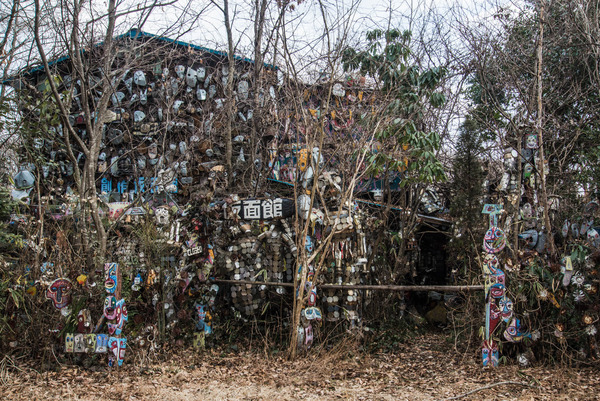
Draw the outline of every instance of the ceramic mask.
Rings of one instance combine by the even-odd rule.
[[[146,114],[142,111],[141,111],[138,110],[134,111],[134,122],[138,123],[144,120],[146,116]]]
[[[95,352],[98,353],[103,353],[107,352],[108,336],[105,334],[97,334],[96,337],[96,348]]]
[[[308,157],[309,152],[308,149],[301,149],[298,154],[297,163],[298,169],[303,172],[307,170],[308,164]]]
[[[533,171],[533,166],[529,163],[527,163],[524,167],[523,174],[524,178],[528,178],[532,176],[531,175]]]
[[[499,265],[499,261],[497,257],[495,255],[491,254],[487,254],[484,260],[483,267],[484,274],[486,274],[490,275],[495,274]]]
[[[247,100],[248,98],[249,92],[248,94],[249,89],[249,85],[247,81],[243,80],[238,83],[238,94],[241,100]]]
[[[160,207],[162,208],[157,208],[155,211],[156,224],[159,225],[165,225],[169,223],[169,212],[166,208]]]
[[[146,86],[147,82],[146,81],[146,77],[144,72],[142,71],[136,71],[134,74],[133,80],[136,85],[141,86]]]
[[[124,80],[124,83],[130,95],[132,92],[132,88],[133,78],[129,78],[129,79]]]
[[[200,331],[204,331],[205,330],[206,322],[205,323],[206,316],[205,305],[199,304],[195,304],[195,307],[198,321],[197,321],[196,325],[196,329]]]
[[[104,317],[109,320],[114,320],[116,317],[117,302],[115,297],[111,295],[110,295],[105,298],[105,300],[103,312]]]
[[[496,268],[491,277],[491,278],[495,280],[496,283],[501,284],[504,286],[506,285],[505,277],[505,273],[499,268]]]
[[[152,268],[148,273],[146,284],[148,286],[153,286],[156,280],[156,273]]]
[[[518,235],[519,238],[525,241],[526,246],[530,249],[536,248],[535,247],[538,241],[538,232],[535,230],[528,230]]]
[[[579,225],[575,222],[571,224],[571,229],[572,233],[575,238],[578,238],[580,234],[579,229]]]
[[[65,337],[65,352],[71,353],[74,352],[74,337],[73,333],[67,333]]]
[[[116,290],[117,286],[117,270],[118,266],[117,263],[105,263],[104,270],[105,268],[105,286],[106,292],[110,294],[114,294]]]
[[[146,105],[148,100],[148,91],[149,90],[145,89],[141,91],[140,92],[140,102],[142,105]]]
[[[526,138],[526,148],[530,149],[534,149],[538,148],[538,139],[537,134],[528,134]]]
[[[509,322],[513,315],[513,303],[511,299],[505,296],[503,296],[499,301],[499,306],[502,320],[505,322]]]
[[[489,366],[496,367],[498,366],[499,356],[497,345],[494,341],[490,340],[491,341],[484,341],[482,348],[482,361],[484,367]]]
[[[310,323],[305,329],[305,345],[306,347],[310,347],[312,345],[314,336],[313,335],[313,331],[312,326]]]
[[[53,304],[57,309],[61,309],[67,306],[71,303],[71,296],[72,284],[70,280],[64,278],[60,278],[52,282],[48,288],[46,294],[46,298],[52,300]]]
[[[114,367],[115,365],[115,361],[117,362],[118,366],[122,366],[124,358],[127,342],[126,338],[120,338],[110,337],[108,341],[108,348],[110,349],[109,362],[109,366]]]
[[[108,323],[108,330],[110,334],[120,335],[122,331],[124,326],[128,319],[127,309],[125,304],[124,299],[121,299],[117,302],[115,311],[116,317],[115,316],[116,323]]]
[[[205,348],[205,335],[203,330],[202,332],[198,332],[194,333],[193,347],[197,349],[201,348]]]
[[[504,333],[505,339],[510,342],[521,342],[525,338],[532,338],[531,334],[521,332],[520,320],[513,317],[510,323]]]
[[[581,235],[585,235],[590,228],[592,227],[593,223],[593,218],[591,219],[584,218],[581,224],[580,233]]]
[[[306,195],[307,194],[303,194],[298,197],[298,210],[299,214],[304,220],[308,219],[308,215],[310,208],[310,196]]]
[[[314,248],[313,242],[310,236],[307,235],[306,238],[306,243],[305,245],[307,253],[310,254],[313,252]]]
[[[596,201],[592,201],[587,204],[586,205],[584,209],[584,214],[587,215],[592,215],[598,212],[600,206]]]
[[[308,320],[316,320],[318,321],[322,319],[322,315],[320,309],[316,307],[308,307],[303,310],[303,316]]]
[[[131,287],[133,291],[140,291],[143,280],[140,272],[135,277],[133,281],[132,287]]]
[[[85,336],[86,348],[86,352],[94,353],[96,349],[97,345],[97,341],[96,334],[88,334],[86,335]]]
[[[112,95],[111,100],[114,107],[118,107],[121,103],[125,97],[125,94],[122,92],[116,92],[116,93]]]
[[[315,285],[314,284],[310,290],[308,301],[308,306],[313,307],[316,305],[317,299],[317,289]]]
[[[505,293],[505,288],[504,284],[496,283],[490,286],[489,293],[490,298],[495,299],[499,299],[503,297]]]
[[[175,68],[175,72],[177,76],[179,79],[183,79],[185,75],[185,72],[186,68],[182,65],[177,65]]]
[[[200,88],[199,87],[196,91],[196,99],[201,100],[206,100],[206,92],[204,89]]]
[[[160,65],[156,65],[156,70],[157,74],[160,74],[161,76],[162,81],[165,81],[168,77],[169,75],[169,71],[167,67],[162,68],[162,71],[160,71]]]
[[[81,353],[85,352],[85,339],[83,334],[76,334],[74,337],[74,352],[77,353]]]
[[[343,87],[340,83],[337,83],[333,85],[332,92],[333,95],[338,97],[342,97],[345,95],[345,91]]]
[[[81,309],[78,314],[78,318],[77,329],[78,333],[85,333],[83,334],[90,333],[92,330],[91,324],[92,325],[90,312],[86,309]]]
[[[192,88],[196,87],[197,81],[197,74],[196,70],[193,69],[188,67],[187,69],[186,78],[186,84],[190,87]]]
[[[489,253],[497,253],[503,250],[506,244],[506,240],[504,232],[500,228],[496,227],[491,227],[485,234],[483,243],[485,251]]]

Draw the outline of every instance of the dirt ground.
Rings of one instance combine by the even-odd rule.
[[[258,353],[228,353],[206,352],[200,355],[189,352],[159,363],[143,364],[139,355],[131,355],[121,370],[108,371],[99,360],[89,369],[72,365],[64,365],[53,371],[44,371],[38,366],[17,362],[13,365],[7,363],[5,358],[0,370],[0,400],[7,400],[205,400],[484,400],[600,400],[600,376],[597,368],[562,368],[503,366],[496,369],[483,369],[475,355],[458,355],[449,351],[442,334],[429,334],[399,345],[395,354],[364,355],[342,350],[332,350],[317,356],[309,355],[292,362],[280,357],[267,357]]]

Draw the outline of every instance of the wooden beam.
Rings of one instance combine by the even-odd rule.
[[[337,289],[360,290],[403,291],[427,291],[450,292],[477,291],[484,291],[484,285],[461,285],[457,286],[443,285],[365,285],[335,284],[318,284],[316,288],[323,289]],[[261,282],[256,281],[238,280],[210,279],[211,282],[225,284],[240,285],[269,286],[294,287],[293,283]]]

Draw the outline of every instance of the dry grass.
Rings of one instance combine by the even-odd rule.
[[[367,355],[357,352],[356,342],[349,337],[330,350],[316,349],[295,361],[286,360],[283,356],[266,356],[262,353],[222,353],[207,351],[201,354],[186,350],[143,368],[132,360],[121,370],[111,372],[97,364],[94,369],[84,369],[73,366],[60,367],[58,371],[38,373],[27,365],[7,362],[3,368],[7,381],[0,389],[0,399],[19,400],[75,399],[82,400],[180,400],[203,399],[228,400],[291,400],[308,399],[331,400],[435,400],[455,397],[477,389],[483,389],[460,399],[465,400],[585,400],[600,399],[600,382],[596,368],[579,369],[536,366],[522,369],[516,366],[503,366],[494,370],[482,368],[476,355],[462,355],[454,353],[442,334],[430,334],[398,346],[396,353]]]

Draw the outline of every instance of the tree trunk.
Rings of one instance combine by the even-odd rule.
[[[539,157],[537,169],[540,179],[540,200],[542,204],[544,221],[548,250],[551,255],[554,253],[554,242],[552,236],[552,229],[549,216],[548,200],[547,196],[544,160],[545,158],[543,136],[543,115],[542,82],[542,75],[543,59],[542,55],[544,26],[544,11],[545,9],[544,0],[540,2],[539,21],[539,36],[537,48],[537,118],[536,125],[538,137],[539,151]]]

